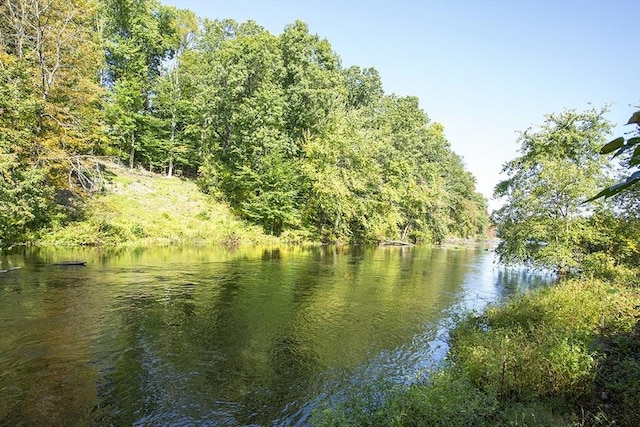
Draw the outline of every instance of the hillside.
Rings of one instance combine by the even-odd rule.
[[[195,182],[174,177],[170,178],[140,170],[132,170],[113,163],[107,163],[102,192],[86,196],[83,212],[75,221],[65,224],[59,224],[44,233],[39,240],[39,244],[80,245],[109,245],[120,244],[135,245],[170,244],[221,244],[229,246],[236,246],[244,244],[273,242],[275,238],[263,234],[260,228],[239,220],[226,205],[201,192]]]

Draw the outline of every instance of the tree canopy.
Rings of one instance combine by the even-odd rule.
[[[296,21],[275,36],[255,22],[199,19],[191,12],[163,5],[156,0],[3,0],[0,7],[0,113],[0,170],[4,192],[0,198],[0,222],[5,246],[52,222],[68,218],[69,195],[81,195],[84,189],[77,181],[80,161],[86,156],[115,156],[131,167],[197,179],[203,190],[229,203],[240,217],[262,226],[266,232],[327,241],[376,241],[394,239],[434,242],[451,235],[470,237],[482,234],[488,223],[485,199],[475,191],[475,181],[445,137],[443,126],[430,120],[415,97],[385,95],[380,74],[373,68],[344,67],[329,41],[312,33],[304,22]]]
[[[528,129],[520,134],[520,156],[506,163],[502,170],[509,176],[495,187],[495,196],[504,199],[504,205],[492,215],[502,239],[496,251],[504,263],[521,263],[552,269],[563,274],[589,269],[602,272],[617,265],[635,266],[640,257],[637,234],[627,233],[638,228],[637,215],[628,215],[633,211],[632,207],[600,200],[589,204],[584,203],[589,196],[595,194],[602,185],[612,181],[612,169],[606,159],[600,153],[613,125],[604,118],[607,108],[583,111],[569,110],[545,116],[545,121],[540,127]],[[606,151],[612,146],[609,142],[602,151]]]

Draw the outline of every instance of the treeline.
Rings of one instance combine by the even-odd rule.
[[[92,181],[87,159],[97,156],[115,156],[131,167],[197,179],[203,190],[228,202],[240,216],[262,226],[269,233],[306,239],[372,241],[399,239],[433,242],[450,235],[472,237],[482,233],[487,226],[486,201],[475,190],[475,180],[451,148],[440,124],[431,122],[414,97],[385,96],[378,72],[374,68],[344,67],[328,41],[313,34],[300,20],[286,27],[280,35],[273,35],[255,23],[199,19],[191,12],[160,4],[154,0],[1,0],[0,19],[0,247],[28,238],[33,231],[78,215],[78,191]]]

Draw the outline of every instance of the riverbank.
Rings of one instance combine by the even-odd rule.
[[[176,177],[168,177],[139,169],[130,169],[114,162],[100,161],[102,171],[100,183],[93,183],[100,191],[69,197],[67,212],[57,217],[50,226],[29,237],[28,244],[43,246],[115,246],[144,247],[160,245],[218,245],[228,248],[243,246],[291,244],[321,244],[306,231],[286,231],[279,237],[266,234],[261,227],[240,219],[231,209],[228,204],[202,192],[195,181]],[[491,239],[464,239],[451,237],[444,240],[440,246],[450,248],[490,248],[496,245],[496,241]],[[392,241],[406,245],[411,243]]]
[[[260,228],[239,219],[231,211],[227,205],[201,192],[194,181],[173,177],[167,177],[141,170],[132,170],[114,163],[106,163],[102,191],[85,196],[81,213],[71,221],[57,222],[49,230],[44,230],[36,241],[38,245],[132,246],[218,244],[227,247],[261,244],[271,244],[278,241],[275,237],[265,235]]]
[[[640,405],[640,292],[637,288],[594,280],[571,280],[552,287],[539,289],[516,297],[503,306],[491,307],[483,313],[466,316],[451,333],[451,349],[445,366],[430,374],[428,380],[419,380],[409,387],[383,386],[384,398],[380,398],[380,388],[375,397],[365,394],[350,399],[339,406],[316,410],[313,424],[325,426],[351,425],[418,426],[432,425],[467,426],[525,425],[529,426],[610,425],[640,425],[637,409]]]

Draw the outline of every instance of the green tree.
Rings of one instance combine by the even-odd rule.
[[[173,60],[166,62],[163,72],[155,87],[156,97],[154,98],[153,109],[154,116],[160,118],[162,126],[154,136],[159,140],[156,145],[159,149],[153,154],[160,166],[166,168],[167,176],[172,177],[175,167],[194,168],[193,156],[188,156],[192,148],[184,134],[186,103],[192,102],[183,96],[183,77],[184,71],[181,65],[182,57],[192,46],[198,30],[197,20],[193,12],[185,10],[172,10],[175,16],[171,23],[176,27],[174,31],[179,36],[179,44],[175,52]]]
[[[97,77],[101,62],[98,42],[95,35],[97,4],[89,0],[40,1],[36,0],[0,1],[0,234],[0,246],[6,246],[25,238],[31,232],[46,225],[57,212],[54,197],[73,184],[73,167],[79,155],[90,154],[101,149],[102,135],[101,90],[98,85]]]
[[[155,135],[159,125],[151,117],[157,81],[162,72],[163,63],[172,59],[181,45],[183,33],[179,24],[180,14],[175,8],[162,5],[156,0],[102,0],[103,30],[105,45],[106,66],[102,82],[111,89],[107,115],[110,135],[118,144],[122,158],[128,158],[131,169],[137,158],[149,160],[155,158],[152,154],[144,152],[157,150],[158,139]]]
[[[362,69],[356,65],[344,70],[345,85],[347,92],[347,109],[364,108],[374,108],[379,105],[384,95],[381,78],[378,72],[375,68],[368,68]]]
[[[372,130],[363,125],[365,118],[356,110],[347,113],[340,110],[334,110],[330,114],[326,125],[319,134],[307,136],[303,144],[303,158],[302,167],[305,185],[305,222],[310,225],[322,240],[329,241],[338,240],[379,241],[392,234],[399,219],[395,208],[386,201],[381,166],[377,160],[383,143]]]
[[[604,117],[607,107],[598,110],[594,108],[584,112],[573,110],[548,115],[540,128],[531,128],[521,133],[519,140],[521,155],[503,165],[503,170],[509,177],[496,186],[494,195],[505,199],[503,207],[494,213],[493,217],[502,240],[497,250],[502,261],[508,263],[521,262],[554,269],[560,273],[566,273],[576,267],[584,254],[580,249],[579,243],[585,230],[590,212],[581,202],[607,179],[606,162],[597,154],[612,126]],[[589,209],[599,209],[597,205]]]
[[[204,162],[200,170],[202,185],[210,192],[220,191],[241,216],[262,225],[266,232],[278,234],[285,228],[299,225],[298,196],[300,188],[296,175],[296,147],[285,131],[285,117],[286,99],[282,85],[284,70],[278,38],[251,21],[241,24],[230,21],[206,22],[198,61],[189,61],[191,75],[202,76],[195,84],[203,89],[196,99],[198,112],[190,115],[196,121],[190,129],[195,129],[202,123]]]
[[[339,57],[332,49],[328,41],[310,33],[307,24],[301,21],[287,26],[279,37],[280,47],[284,72],[282,83],[286,98],[286,108],[284,112],[286,135],[295,144],[300,144],[305,136],[316,134],[320,132],[332,110],[344,104],[346,89],[343,85]]]

